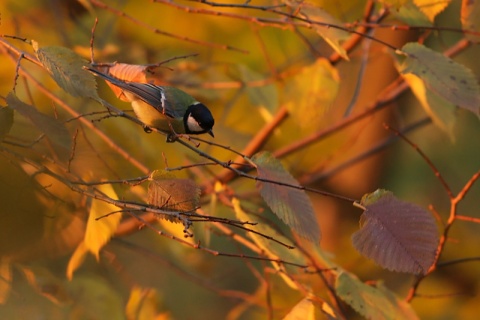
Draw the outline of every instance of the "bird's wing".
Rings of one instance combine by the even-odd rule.
[[[122,88],[123,89],[133,94],[141,100],[158,110],[159,112],[164,114],[170,117],[174,118],[178,116],[166,98],[162,87],[151,84],[143,83],[125,82]]]
[[[175,108],[168,102],[165,96],[163,88],[152,84],[144,83],[126,82],[101,72],[92,68],[86,67],[86,69],[90,71],[99,76],[105,80],[118,87],[132,94],[139,99],[143,101],[165,115],[173,118],[178,117],[177,111],[175,113]]]

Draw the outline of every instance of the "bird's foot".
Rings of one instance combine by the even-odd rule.
[[[144,124],[143,128],[146,133],[151,133],[153,130],[149,127],[145,125]]]
[[[179,139],[180,137],[179,135],[173,132],[171,134],[170,132],[167,136],[166,142],[168,143],[172,143]]]

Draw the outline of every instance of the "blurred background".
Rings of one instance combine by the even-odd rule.
[[[372,107],[399,76],[392,48],[364,38],[348,52],[349,60],[335,58],[335,52],[311,27],[257,7],[282,5],[273,1],[225,2],[239,6],[219,7],[192,1],[75,1],[71,0],[15,1],[4,0],[0,3],[1,33],[36,40],[42,46],[68,47],[90,61],[90,44],[95,18],[94,57],[96,63],[118,62],[136,64],[156,63],[179,57],[161,66],[155,78],[163,84],[182,88],[209,107],[215,118],[215,142],[241,151],[284,107],[290,112],[261,147],[279,156],[287,169],[303,184],[356,200],[379,188],[389,189],[400,199],[430,208],[445,222],[451,209],[448,196],[432,169],[413,148],[384,129],[383,122],[401,130],[422,121],[405,134],[430,158],[455,195],[480,168],[480,128],[477,115],[458,108],[450,132],[433,124],[413,94],[408,89],[385,106],[344,127],[334,127]],[[83,235],[90,200],[45,176],[32,177],[34,169],[5,155],[0,157],[0,256],[3,270],[1,318],[52,319],[74,318],[81,319],[123,318],[135,292],[158,308],[157,318],[190,319],[249,319],[282,318],[303,296],[286,285],[266,262],[236,258],[218,257],[160,236],[146,228],[116,237],[103,249],[99,261],[90,255],[69,282],[65,275],[67,263]],[[137,125],[119,117],[102,118],[102,106],[91,100],[73,97],[61,90],[43,69],[26,60],[19,61],[12,47],[33,55],[31,46],[18,40],[3,38],[0,60],[0,96],[5,98],[15,85],[16,95],[46,114],[65,122],[71,136],[78,136],[74,158],[69,161],[70,172],[91,181],[135,178],[148,173],[119,155],[95,131],[72,118],[60,101],[83,115],[149,171],[165,168],[165,157],[170,168],[204,161],[179,145],[165,143],[162,136],[146,133]],[[461,215],[476,218],[477,222],[455,221],[440,262],[476,257],[473,261],[442,266],[421,283],[412,305],[421,319],[473,319],[480,313],[476,295],[479,285],[479,184],[474,184],[456,210]],[[361,211],[343,200],[310,194],[322,234],[320,246],[330,260],[366,281],[382,281],[403,299],[415,279],[410,275],[384,270],[355,251],[349,238],[358,228]],[[397,48],[421,38],[427,46],[442,53],[466,36],[449,29],[460,29],[461,1],[453,1],[435,18],[432,31],[409,27],[404,16],[393,8],[380,23],[406,27],[402,28],[373,28],[368,34]],[[344,24],[363,20],[369,1],[317,1],[313,2]],[[209,248],[225,253],[252,253],[219,231],[196,223],[194,234],[210,233]],[[25,118],[17,115],[8,136],[24,146],[39,138],[40,132]],[[472,45],[458,53],[453,59],[480,75],[479,47]],[[258,203],[253,182],[236,178],[228,184],[239,198]],[[178,171],[179,177],[189,177],[204,185],[221,173],[220,167]],[[115,187],[119,198],[145,200],[146,186],[123,186]],[[213,213],[209,195],[201,199],[206,214],[235,218],[230,207],[218,205]],[[100,96],[121,109],[129,109],[128,103],[120,102],[102,81],[97,81]],[[41,161],[53,148],[46,144],[21,151],[22,156]],[[226,162],[236,156],[223,149],[202,144],[202,150]],[[299,276],[320,296],[327,297],[323,283],[312,275]],[[158,228],[182,237],[182,226],[160,220]],[[333,132],[297,149],[294,145],[323,130]],[[27,77],[14,78],[19,64],[41,83],[44,90]],[[374,3],[374,17],[383,14],[383,3]],[[409,25],[424,21],[415,16]],[[46,91],[59,98],[56,102]]]

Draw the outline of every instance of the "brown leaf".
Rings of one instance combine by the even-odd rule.
[[[374,192],[372,197],[364,197],[363,204],[366,208],[360,219],[361,228],[352,237],[353,246],[363,255],[373,260],[381,266],[390,270],[418,274],[425,274],[433,264],[438,243],[438,233],[434,218],[428,211],[414,204],[399,200],[390,192],[386,191]]]
[[[157,176],[150,182],[148,190],[148,203],[164,210],[182,212],[191,212],[195,210],[199,207],[200,195],[200,190],[195,181],[189,179],[185,179],[165,177],[159,177]],[[161,217],[170,221],[177,221],[173,215],[167,215],[161,216]]]

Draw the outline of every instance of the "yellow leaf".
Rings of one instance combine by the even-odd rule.
[[[5,303],[8,297],[11,287],[12,274],[10,262],[7,258],[3,257],[4,258],[0,258],[0,304],[1,304]]]
[[[321,7],[314,3],[310,3],[306,1],[290,0],[285,0],[282,2],[291,7],[296,11],[298,11],[301,17],[312,23],[312,27],[331,47],[334,50],[345,60],[349,60],[346,50],[342,47],[341,43],[350,37],[350,33],[340,28],[335,28],[335,26],[342,27],[343,23],[331,15]]]
[[[286,91],[286,104],[290,114],[295,118],[298,125],[304,128],[314,127],[322,118],[325,113],[332,105],[337,95],[339,88],[339,77],[338,72],[325,58],[320,58],[310,65],[305,67],[294,77],[290,81],[286,82],[285,93]]]
[[[66,272],[66,276],[68,280],[72,280],[73,276],[73,273],[78,269],[85,259],[85,257],[88,252],[84,241],[80,242],[70,259],[67,268]]]
[[[152,288],[148,288],[134,287],[131,291],[129,299],[126,306],[126,315],[128,320],[142,320],[159,319],[163,319],[162,315],[159,310],[160,300],[159,296],[156,290]]]
[[[419,8],[429,19],[429,20],[433,22],[433,21],[437,15],[443,11],[449,4],[452,0],[441,0],[443,1],[435,0],[414,0],[415,5],[419,7]]]
[[[406,74],[402,76],[409,85],[413,92],[425,111],[427,112],[432,119],[435,125],[446,132],[453,141],[454,136],[454,132],[453,132],[456,119],[456,106],[426,88],[425,83],[418,77],[412,74]]]
[[[87,249],[96,256],[97,260],[99,259],[98,254],[100,250],[109,240],[119,225],[121,218],[121,214],[118,213],[107,215],[118,210],[116,206],[101,200],[93,199],[87,224],[84,242]],[[107,196],[112,199],[117,199],[116,194],[111,185],[101,185],[99,189]]]
[[[462,0],[461,16],[461,20],[463,29],[471,31],[480,32],[480,19],[477,18],[480,16],[480,1]],[[465,36],[467,39],[473,42],[480,42],[480,37],[476,34],[466,33]]]
[[[273,242],[255,233],[249,233],[249,236],[268,258],[277,260],[282,259],[286,261],[293,262],[300,264],[305,264],[305,262],[296,250],[288,249],[286,247]],[[269,225],[258,223],[260,224],[248,227],[259,233],[274,237],[275,239],[284,243],[288,244],[289,240],[277,233]],[[233,197],[232,203],[236,216],[239,220],[246,221],[252,221],[252,218],[241,208],[240,201]],[[287,273],[279,271],[279,274],[286,284],[295,290],[298,290],[296,283],[285,274]],[[282,270],[278,263],[272,262],[273,267],[277,270]]]
[[[312,301],[307,298],[304,298],[292,308],[288,314],[282,319],[284,320],[315,320],[315,307]]]
[[[407,0],[380,0],[379,2],[384,4],[388,6],[390,6],[396,9],[397,10],[401,8],[403,6],[409,1]]]

